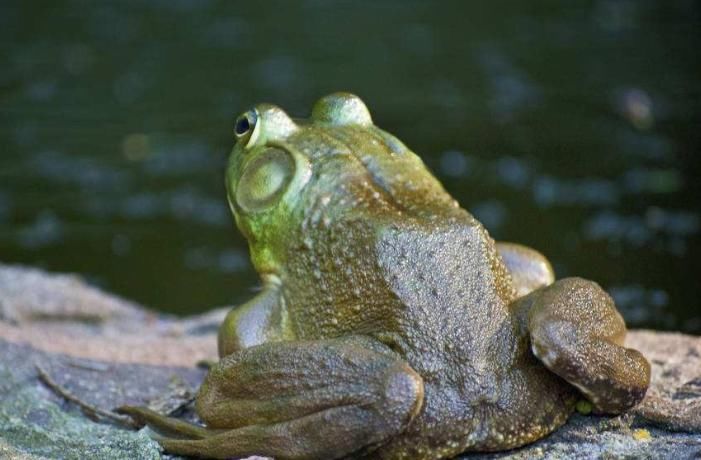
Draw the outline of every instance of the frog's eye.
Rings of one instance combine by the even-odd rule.
[[[238,117],[234,124],[234,133],[237,141],[242,142],[245,147],[251,144],[255,141],[254,137],[258,130],[258,114],[256,110],[249,110]]]
[[[294,160],[288,152],[280,148],[270,147],[265,149],[246,165],[236,188],[236,200],[240,207],[249,212],[264,210],[275,204],[287,188],[294,175],[295,167]]]
[[[349,93],[339,92],[328,95],[316,102],[312,110],[312,119],[319,122],[337,125],[349,125],[372,126],[372,119],[368,109],[364,103],[359,97]]]

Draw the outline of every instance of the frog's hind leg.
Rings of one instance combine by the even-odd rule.
[[[612,299],[594,282],[578,278],[566,278],[558,281],[547,287],[539,289],[516,301],[514,311],[521,319],[521,324],[529,329],[532,352],[552,371],[579,389],[594,406],[596,411],[604,413],[619,413],[632,407],[642,400],[648,388],[650,379],[650,365],[639,351],[623,347],[626,329],[623,319],[616,309]]]
[[[127,409],[161,432],[170,436],[157,439],[168,453],[216,458],[243,457],[251,455],[260,455],[284,459],[329,459],[341,457],[362,449],[378,445],[401,433],[419,411],[423,402],[423,383],[421,377],[385,345],[366,337],[349,337],[329,340],[275,342],[263,344],[235,352],[220,361],[209,373],[199,392],[196,407],[198,413],[208,427],[194,429],[148,411]]]

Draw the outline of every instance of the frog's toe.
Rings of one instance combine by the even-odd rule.
[[[162,415],[150,409],[144,407],[128,406],[121,406],[116,412],[131,416],[136,421],[149,426],[151,429],[164,436],[185,439],[203,439],[219,432],[221,430],[213,430],[178,419]],[[163,440],[168,438],[159,438],[159,442]]]

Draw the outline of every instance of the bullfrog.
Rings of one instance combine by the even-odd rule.
[[[599,413],[617,414],[641,402],[649,385],[650,366],[640,352],[623,346],[626,327],[611,298],[594,282],[579,278],[556,279],[549,261],[536,250],[514,243],[494,242],[484,227],[452,198],[416,155],[394,136],[374,125],[368,107],[354,94],[335,93],[317,101],[308,120],[293,119],[277,106],[262,103],[242,114],[234,124],[235,143],[226,172],[227,195],[237,226],[248,241],[252,263],[262,279],[262,290],[249,301],[231,310],[218,331],[219,360],[209,371],[197,395],[195,408],[206,428],[135,406],[122,409],[160,433],[158,440],[168,453],[220,458],[260,455],[286,459],[376,458],[381,459],[435,459],[451,457],[466,451],[494,451],[514,448],[539,439],[565,423],[579,400],[586,400]]]

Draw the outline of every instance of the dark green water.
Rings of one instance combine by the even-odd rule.
[[[248,298],[257,278],[248,263],[246,245],[229,218],[222,178],[235,115],[261,100],[277,103],[294,116],[305,116],[318,96],[343,89],[359,94],[369,106],[378,125],[396,134],[423,158],[455,197],[482,220],[495,238],[524,242],[551,257],[559,276],[578,274],[598,281],[613,294],[631,325],[701,333],[700,275],[701,271],[701,161],[701,10],[693,1],[610,0],[591,2],[452,2],[227,2],[164,0],[148,2],[1,2],[0,17],[0,261],[38,265],[51,270],[77,272],[105,288],[166,312],[191,313]]]

